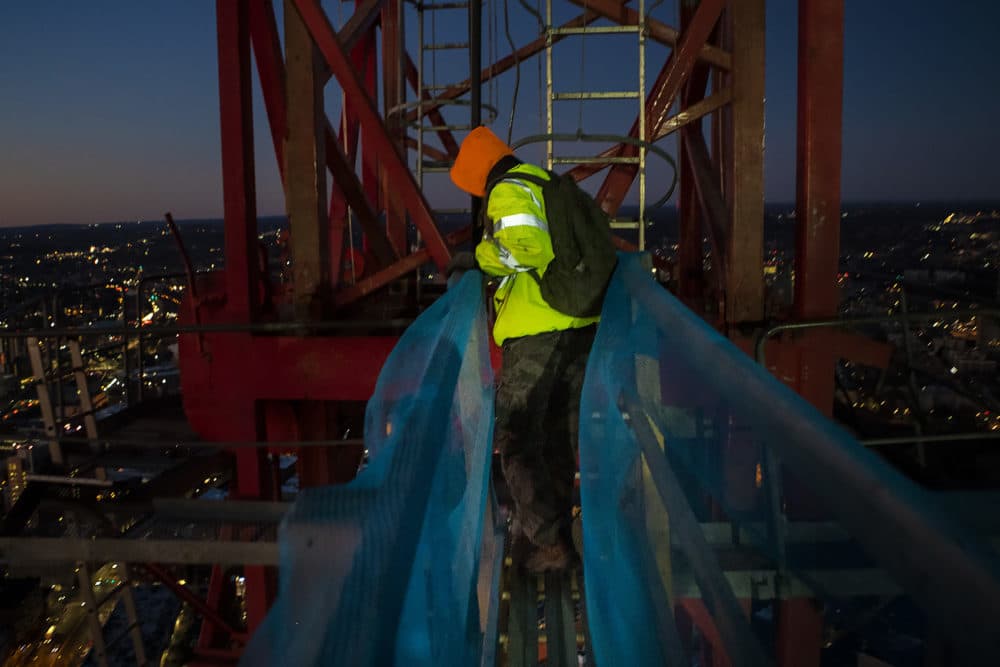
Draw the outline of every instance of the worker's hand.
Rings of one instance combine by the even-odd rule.
[[[469,251],[462,251],[454,254],[451,259],[446,269],[447,283],[449,287],[458,282],[467,270],[477,269],[475,255]]]

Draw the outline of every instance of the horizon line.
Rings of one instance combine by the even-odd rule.
[[[996,198],[936,199],[917,200],[911,199],[862,199],[842,200],[841,207],[852,207],[868,205],[908,205],[915,208],[925,205],[930,206],[953,205],[986,205],[1000,207],[1000,197]],[[44,227],[74,227],[123,224],[132,225],[156,222],[161,224],[165,219],[160,216],[147,218],[110,220],[83,222],[46,222],[30,224],[9,224],[0,223],[0,229],[26,229]],[[177,223],[204,222],[214,222],[224,220],[222,216],[207,217],[195,216],[176,219]],[[785,206],[795,208],[795,200],[765,200],[764,207]],[[286,213],[257,215],[259,221],[287,217]],[[674,208],[674,202],[670,202],[660,208]],[[623,204],[623,207],[635,208],[635,204]]]

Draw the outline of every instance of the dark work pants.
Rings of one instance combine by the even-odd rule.
[[[571,519],[578,440],[580,399],[588,356],[597,328],[593,325],[584,328],[545,333],[506,340],[503,345],[503,370],[496,396],[494,443],[500,454],[502,470],[514,502],[514,514],[525,536],[536,545],[554,544],[563,532],[567,537]]]

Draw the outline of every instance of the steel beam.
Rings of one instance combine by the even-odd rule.
[[[763,225],[764,209],[763,186],[765,5],[764,0],[742,0],[730,4],[728,15],[733,27],[732,42],[733,69],[732,74],[733,101],[732,105],[733,175],[732,190],[725,193],[731,210],[731,230],[727,252],[726,321],[731,326],[744,322],[760,322],[764,315],[763,247]]]
[[[327,164],[333,176],[335,184],[339,189],[347,203],[354,211],[372,253],[381,264],[387,265],[400,255],[390,243],[384,230],[379,226],[377,215],[364,191],[364,187],[338,141],[332,127],[327,124],[325,135],[325,150],[327,158]]]
[[[796,598],[779,600],[777,610],[776,655],[776,666],[781,667],[796,667],[802,665],[821,665],[824,625],[822,611],[817,601],[805,596]],[[837,593],[842,594],[838,588]]]
[[[103,634],[103,626],[100,620],[100,609],[103,605],[98,603],[94,591],[92,577],[90,570],[86,563],[80,562],[76,570],[80,595],[83,600],[80,605],[86,607],[85,614],[90,636],[93,646],[92,650],[95,661],[100,667],[108,667],[109,663],[107,657],[107,647]]]
[[[454,155],[437,149],[424,143],[423,152],[432,159],[442,162],[447,162],[454,159]],[[419,146],[418,140],[414,137],[408,136],[405,143],[407,147],[416,150]]]
[[[841,167],[844,13],[843,0],[801,0],[799,4],[799,43],[796,202],[797,218],[795,268],[795,316],[800,319],[836,316],[839,298],[836,276],[839,263],[840,237],[840,185]]]
[[[403,0],[385,0],[381,11],[382,88],[383,116],[386,130],[398,154],[406,155],[405,142],[406,133],[404,104],[406,97],[406,60]],[[386,234],[400,257],[408,253],[406,211],[390,177],[387,162],[383,159],[379,159],[379,191],[385,215]],[[369,87],[371,99],[378,99],[378,91]]]
[[[157,563],[143,563],[143,568],[168,588],[181,600],[189,604],[208,622],[214,625],[217,629],[222,631],[234,638],[244,637],[245,634],[233,628],[213,607],[189,590],[185,585],[180,583],[170,572]]]
[[[569,0],[575,4],[596,12],[620,25],[633,26],[638,25],[638,12],[632,8],[618,3],[614,0]],[[681,32],[657,20],[647,16],[646,22],[650,38],[662,44],[669,46],[676,46],[681,40],[684,28],[683,21]],[[711,44],[704,44],[697,53],[697,59],[701,62],[726,70],[731,69],[732,65],[731,55],[726,51]]]
[[[267,400],[284,401],[315,400],[338,401],[364,401],[370,398],[381,367],[398,338],[393,336],[335,337],[228,336],[220,337],[205,335],[205,348],[212,356],[212,366],[190,354],[189,342],[182,339],[182,354],[187,365],[182,380],[185,411],[193,428],[203,439],[260,442],[267,439],[262,427],[257,429],[255,413],[258,402]],[[244,375],[212,373],[212,368],[240,368],[240,363],[247,369]],[[268,488],[271,482],[266,477],[261,479],[260,489]],[[267,498],[262,495],[253,495],[242,493],[241,498]],[[252,366],[246,360],[255,360]]]
[[[335,175],[331,194],[329,212],[331,228],[331,281],[335,288],[338,286],[343,272],[345,249],[349,240],[348,203]],[[343,105],[340,113],[339,134],[336,138],[336,142],[344,158],[349,170],[353,172],[356,168],[360,127],[349,106]],[[360,37],[359,42],[351,48],[351,60],[360,71],[364,71],[368,48],[373,36],[369,33]],[[363,203],[364,208],[370,210],[371,205],[359,183],[355,188],[363,195],[357,199]],[[374,219],[376,214],[361,212],[368,219]],[[335,152],[329,145],[327,149],[328,154]],[[332,133],[332,127],[328,132]]]
[[[327,218],[325,138],[327,126],[324,110],[322,60],[305,26],[289,0],[284,0],[285,53],[285,103],[287,118],[285,149],[285,188],[286,210],[291,231],[289,243],[292,260],[292,301],[296,320],[304,321],[322,319],[327,315],[330,297],[329,228]]]
[[[187,519],[199,521],[243,521],[279,523],[291,508],[291,503],[275,501],[219,501],[207,502],[198,499],[180,498],[154,498],[151,507],[158,517],[173,519]]]
[[[655,134],[651,136],[650,143],[655,143],[693,122],[718,111],[730,103],[732,98],[730,89],[723,89],[707,98],[693,104],[667,119]],[[577,165],[567,172],[577,181],[582,180],[608,168],[611,164],[595,161],[594,163]],[[598,154],[596,158],[620,157],[623,149],[623,144],[617,144]]]
[[[211,569],[208,587],[206,594],[206,603],[215,610],[219,607],[226,581],[226,577],[222,566],[214,563]],[[200,629],[197,645],[197,649],[210,649],[221,635],[215,624],[203,622]]]
[[[273,6],[271,0],[252,0],[248,3],[250,15],[250,32],[254,56],[261,85],[265,107],[268,116],[271,135],[280,176],[284,184],[285,179],[284,132],[286,125],[283,58]]]
[[[324,116],[324,141],[322,153],[326,164],[334,178],[329,217],[330,226],[340,218],[341,204],[349,205],[354,210],[367,237],[373,254],[380,263],[389,264],[395,256],[378,223],[377,216],[364,192],[353,166],[353,150],[346,151],[351,156],[346,155],[335,132]],[[263,98],[268,112],[272,135],[282,174],[285,168],[284,153],[287,133],[286,88],[286,73],[273,14],[252,2],[252,26],[254,33],[255,54],[261,79]],[[335,252],[335,241],[330,240],[332,264],[339,264],[340,253]],[[345,131],[349,142],[352,126],[355,147],[357,142],[356,124],[347,123],[348,127]],[[332,266],[329,272],[331,279],[336,267]],[[320,71],[317,76],[324,77],[324,73]]]
[[[798,320],[836,316],[839,303],[837,277],[840,249],[840,192],[844,17],[843,0],[799,0],[796,204],[796,239],[794,313]],[[837,358],[825,332],[811,332],[800,343],[798,363],[781,371],[799,378],[799,393],[826,415],[832,414],[834,401],[834,377]],[[822,643],[822,616],[811,600],[788,600],[779,608],[777,646],[779,665],[798,665],[804,660],[818,660]],[[811,493],[798,480],[787,480],[786,487],[790,513],[794,516],[813,511]]]
[[[50,563],[123,561],[131,563],[224,564],[265,565],[278,565],[280,561],[278,542],[248,542],[205,540],[140,540],[105,538],[90,539],[77,538],[18,537],[14,538],[0,538],[0,561],[7,563]]]
[[[367,276],[352,286],[338,291],[335,297],[335,302],[338,307],[345,306],[358,300],[398,279],[407,273],[414,270],[431,259],[429,252],[425,247],[415,252],[377,273]],[[446,240],[449,246],[454,247],[469,240],[472,235],[472,226],[470,225],[448,235]]]
[[[703,228],[695,181],[695,173],[689,161],[684,140],[677,143],[678,194],[677,199],[678,223],[678,253],[677,258],[678,296],[697,312],[703,312],[705,286],[703,260]],[[700,63],[695,68],[689,81],[682,91],[679,108],[683,114],[690,107],[703,101],[709,73],[708,68]],[[685,0],[678,5],[681,30],[685,30],[694,15],[699,0]],[[702,130],[700,119],[694,126],[693,132],[700,134]]]
[[[385,168],[388,179],[394,189],[398,189],[401,198],[415,225],[421,233],[432,260],[443,270],[450,260],[451,253],[435,223],[430,208],[406,162],[399,153],[378,112],[343,49],[325,13],[317,0],[294,0],[295,5],[343,90],[348,104],[357,112],[363,131],[368,130],[366,137],[373,141],[371,147]]]
[[[219,78],[225,233],[225,301],[226,317],[230,322],[252,323],[257,315],[261,277],[258,252],[251,96],[249,4],[216,0]],[[265,498],[267,480],[271,477],[265,451],[240,451],[236,457],[237,478],[233,495],[238,498]],[[263,619],[271,598],[270,576],[261,568],[249,568],[246,574],[248,590],[254,598],[248,601],[248,623],[252,628]],[[240,401],[234,397],[230,405],[243,415],[243,422],[237,426],[236,439],[258,440],[259,426],[254,400]],[[222,366],[230,370],[241,368],[240,363]],[[147,562],[157,560],[154,554],[140,560]]]
[[[729,238],[732,228],[728,209],[716,174],[713,170],[710,155],[700,127],[687,127],[682,133],[685,163],[693,179],[693,185],[700,207],[701,218],[705,223],[704,227],[708,230],[713,254],[713,272],[715,276],[717,288],[724,291],[727,283],[728,270]],[[685,239],[698,253],[697,258],[700,266],[703,230],[699,227],[694,238]],[[689,250],[693,256],[695,250]]]
[[[345,253],[349,239],[349,210],[344,195],[335,182],[331,186],[330,202],[328,210],[328,218],[330,222],[330,239],[331,286],[333,290],[339,289],[343,273]]]
[[[375,26],[387,0],[359,0],[351,17],[342,27],[338,33],[338,37],[344,49],[349,51],[353,49],[363,35],[367,33]],[[389,0],[390,4],[395,0]]]
[[[226,301],[232,321],[247,322],[254,320],[257,307],[257,289],[260,279],[257,257],[257,230],[252,122],[249,21],[250,4],[217,0],[218,54],[224,206]]]
[[[380,156],[372,147],[375,140],[369,136],[371,131],[361,120],[360,112],[351,104],[345,104],[344,108],[348,110],[358,127],[364,149],[360,155],[361,161],[360,166],[363,188],[368,200],[378,207],[383,203],[380,197]],[[379,97],[377,78],[378,67],[377,42],[374,34],[370,33],[364,36],[351,54],[352,61],[364,90],[374,107]]]

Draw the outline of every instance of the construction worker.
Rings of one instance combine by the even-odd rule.
[[[547,177],[546,171],[516,159],[510,147],[484,126],[474,129],[463,142],[449,176],[458,188],[476,197],[485,197],[488,184],[496,183],[484,204],[487,221],[483,239],[475,249],[475,260],[484,273],[501,278],[494,297],[495,317],[492,336],[503,351],[502,373],[496,396],[494,443],[501,456],[501,467],[514,503],[514,525],[533,547],[524,564],[526,570],[537,573],[567,568],[575,558],[571,529],[580,399],[587,359],[596,331],[597,317],[581,318],[567,315],[551,307],[542,296],[538,280],[530,271],[543,275],[554,256],[541,188],[533,183],[515,180],[518,173]]]

